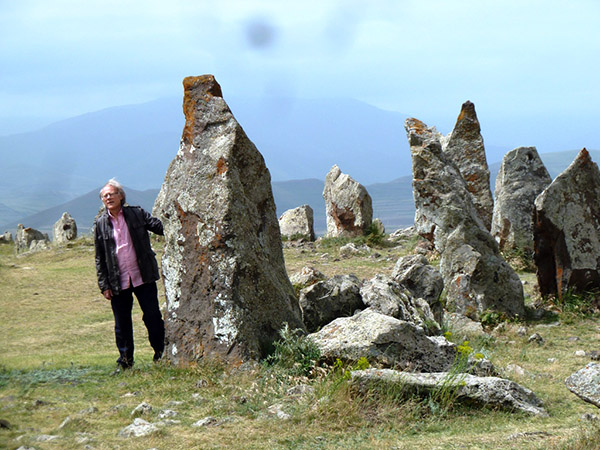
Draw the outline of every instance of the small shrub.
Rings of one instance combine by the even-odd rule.
[[[313,341],[303,334],[302,330],[297,329],[291,330],[286,322],[280,332],[281,340],[274,342],[274,352],[266,358],[266,363],[283,369],[295,376],[306,376],[310,375],[321,355],[320,350]]]

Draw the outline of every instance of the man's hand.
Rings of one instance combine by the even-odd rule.
[[[111,300],[113,295],[112,290],[108,289],[102,292],[102,293],[104,297],[108,300]]]

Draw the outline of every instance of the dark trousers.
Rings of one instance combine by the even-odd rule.
[[[117,362],[124,367],[129,367],[133,365],[134,361],[134,343],[132,317],[133,294],[135,294],[143,314],[143,320],[148,332],[148,338],[157,358],[162,355],[164,348],[164,341],[165,335],[163,318],[159,308],[157,288],[155,281],[150,283],[145,283],[137,287],[127,289],[111,299],[111,304],[115,321],[115,329],[116,343],[120,356]]]

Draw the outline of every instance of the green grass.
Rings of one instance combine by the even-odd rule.
[[[254,364],[232,369],[207,360],[187,369],[152,363],[152,354],[137,305],[134,309],[137,366],[128,372],[112,376],[117,354],[114,343],[112,315],[109,304],[100,294],[96,285],[92,244],[87,238],[74,245],[36,254],[17,257],[10,246],[0,246],[0,298],[2,349],[0,356],[0,417],[12,425],[11,429],[0,429],[0,448],[15,449],[23,445],[41,449],[82,449],[86,443],[97,449],[200,448],[265,449],[431,449],[474,448],[487,449],[593,449],[600,437],[598,426],[579,420],[584,413],[600,414],[597,409],[574,396],[564,387],[564,379],[587,364],[588,358],[575,356],[575,350],[597,350],[600,334],[597,314],[581,307],[582,298],[573,298],[554,306],[560,323],[526,322],[505,323],[503,329],[486,338],[471,338],[469,345],[476,352],[482,352],[509,378],[534,391],[544,402],[550,417],[541,418],[487,409],[474,409],[448,402],[437,411],[425,401],[391,393],[385,395],[356,393],[347,381],[347,367],[313,367],[314,352],[307,343],[288,337],[281,342],[281,353],[289,363]],[[350,258],[339,257],[339,242],[284,250],[290,274],[309,264],[329,276],[351,272],[362,279],[392,271],[397,258],[410,252],[416,241],[393,247],[377,247],[378,257],[367,254]],[[144,400],[154,408],[144,419],[156,423],[161,410],[177,410],[176,423],[162,428],[151,437],[126,439],[119,436],[119,431],[133,422],[131,411]],[[313,390],[298,398],[285,394],[289,388],[299,384],[309,385]],[[532,272],[521,272],[530,301],[535,301]],[[209,415],[222,422],[217,426],[194,428],[192,424]],[[268,412],[276,403],[291,417],[285,421]],[[532,333],[539,332],[546,342],[541,345],[526,342]],[[58,441],[36,442],[36,437],[46,434],[60,436]],[[510,364],[522,367],[524,375],[509,371]],[[528,329],[524,335],[518,332],[523,325]],[[527,433],[511,440],[514,433]],[[71,422],[59,428],[68,416]],[[300,354],[307,358],[292,359]]]

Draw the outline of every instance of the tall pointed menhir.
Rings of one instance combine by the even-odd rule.
[[[246,135],[222,97],[220,86],[211,75],[185,78],[183,107],[186,121],[178,153],[170,165],[154,208],[154,214],[164,222],[165,244],[162,268],[167,300],[165,355],[175,364],[183,365],[205,357],[212,357],[233,363],[263,357],[286,322],[292,328],[304,329],[300,308],[285,269],[280,234],[269,174],[262,156]]]

